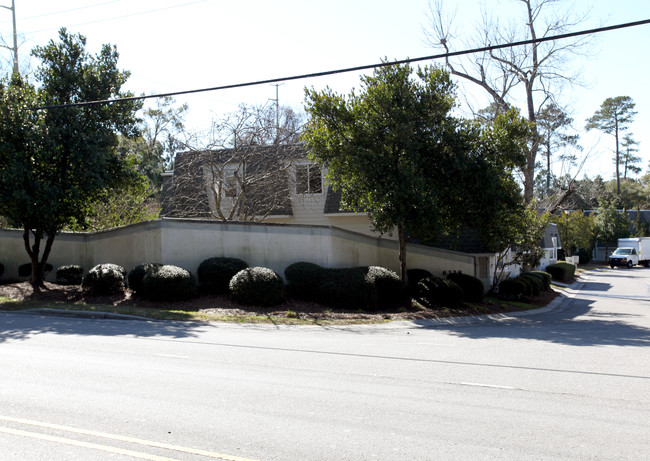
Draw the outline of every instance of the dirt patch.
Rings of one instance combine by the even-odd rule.
[[[9,298],[16,301],[29,300],[41,300],[51,302],[62,302],[83,305],[111,305],[117,307],[127,307],[156,310],[175,310],[204,313],[222,317],[255,316],[342,321],[361,321],[374,322],[388,320],[413,320],[514,312],[522,309],[518,307],[489,300],[479,304],[466,305],[456,308],[430,309],[415,302],[373,312],[337,310],[315,303],[290,298],[281,305],[270,308],[258,306],[243,306],[235,303],[226,296],[203,294],[189,301],[171,302],[148,301],[136,296],[128,289],[122,294],[110,296],[90,296],[82,291],[79,285],[67,286],[46,282],[44,287],[34,289],[29,281],[0,285],[0,297]],[[545,306],[560,294],[554,291],[547,291],[528,303],[537,306]]]

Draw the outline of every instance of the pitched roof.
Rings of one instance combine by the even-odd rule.
[[[169,217],[213,217],[209,204],[207,192],[211,178],[206,177],[206,171],[223,172],[223,167],[229,164],[243,165],[244,173],[251,181],[245,183],[246,191],[239,206],[249,215],[292,215],[289,190],[289,179],[286,172],[287,159],[297,159],[306,158],[306,148],[301,144],[272,146],[247,146],[235,149],[225,149],[181,152],[176,155],[174,172],[170,175],[165,175],[163,182],[163,201],[161,215]],[[270,187],[270,182],[279,187]]]

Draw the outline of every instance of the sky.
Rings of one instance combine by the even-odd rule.
[[[157,94],[280,78],[379,63],[382,59],[395,60],[428,56],[439,53],[426,44],[424,31],[428,23],[428,0],[332,0],[318,2],[302,0],[69,0],[15,0],[21,71],[30,73],[37,63],[29,58],[31,48],[56,40],[60,27],[87,36],[87,50],[95,54],[105,42],[116,46],[120,56],[119,67],[132,72],[126,88],[137,94]],[[647,81],[650,70],[647,47],[650,36],[650,24],[633,28],[599,34],[588,48],[589,57],[575,56],[567,64],[567,69],[580,74],[585,85],[565,88],[559,100],[568,107],[583,146],[580,158],[586,160],[579,177],[600,174],[607,180],[613,177],[613,137],[584,131],[585,119],[591,116],[607,97],[630,96],[636,104],[637,115],[629,130],[640,143],[641,165],[645,174],[650,158],[650,93]],[[191,131],[207,131],[212,119],[237,110],[240,104],[258,105],[273,104],[277,93],[280,104],[301,110],[305,86],[319,90],[328,87],[346,95],[354,87],[359,88],[359,72],[286,82],[277,86],[266,84],[238,89],[202,93],[175,98],[190,105],[185,124]],[[641,20],[650,19],[650,3],[646,0],[620,0],[616,1],[570,0],[552,4],[554,9],[570,4],[582,21],[571,30],[581,30]],[[455,11],[459,37],[470,36],[483,8],[502,20],[522,9],[516,0],[444,0],[445,7]],[[479,108],[487,102],[483,90],[459,80],[459,114],[469,114],[468,103]],[[7,45],[12,46],[11,10],[0,8],[0,35]],[[11,53],[0,47],[0,65],[4,71],[10,66]],[[11,0],[0,0],[0,6],[11,6]]]

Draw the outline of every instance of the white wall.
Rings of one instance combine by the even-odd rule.
[[[101,232],[84,234],[62,233],[56,237],[49,261],[54,268],[69,264],[80,264],[86,271],[99,263],[116,263],[128,270],[143,262],[154,262],[177,265],[195,273],[200,262],[210,257],[224,256],[242,258],[251,266],[269,267],[282,275],[286,266],[299,261],[308,261],[327,267],[345,267],[378,265],[399,271],[397,243],[392,240],[377,238],[329,226],[314,226],[286,224],[228,223],[211,220],[162,218],[161,219]],[[474,257],[463,253],[411,244],[407,248],[407,267],[427,269],[437,276],[448,270],[457,270],[474,275]],[[18,279],[18,266],[29,261],[23,245],[22,231],[0,229],[0,261],[5,267],[4,279]],[[54,271],[47,276],[47,280],[55,280]]]

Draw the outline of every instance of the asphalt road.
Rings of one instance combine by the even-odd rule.
[[[294,327],[82,319],[0,313],[0,460],[200,459],[311,460],[564,459],[569,460],[650,459],[650,268],[593,270],[556,308],[529,316],[441,323],[429,322],[353,327]]]

